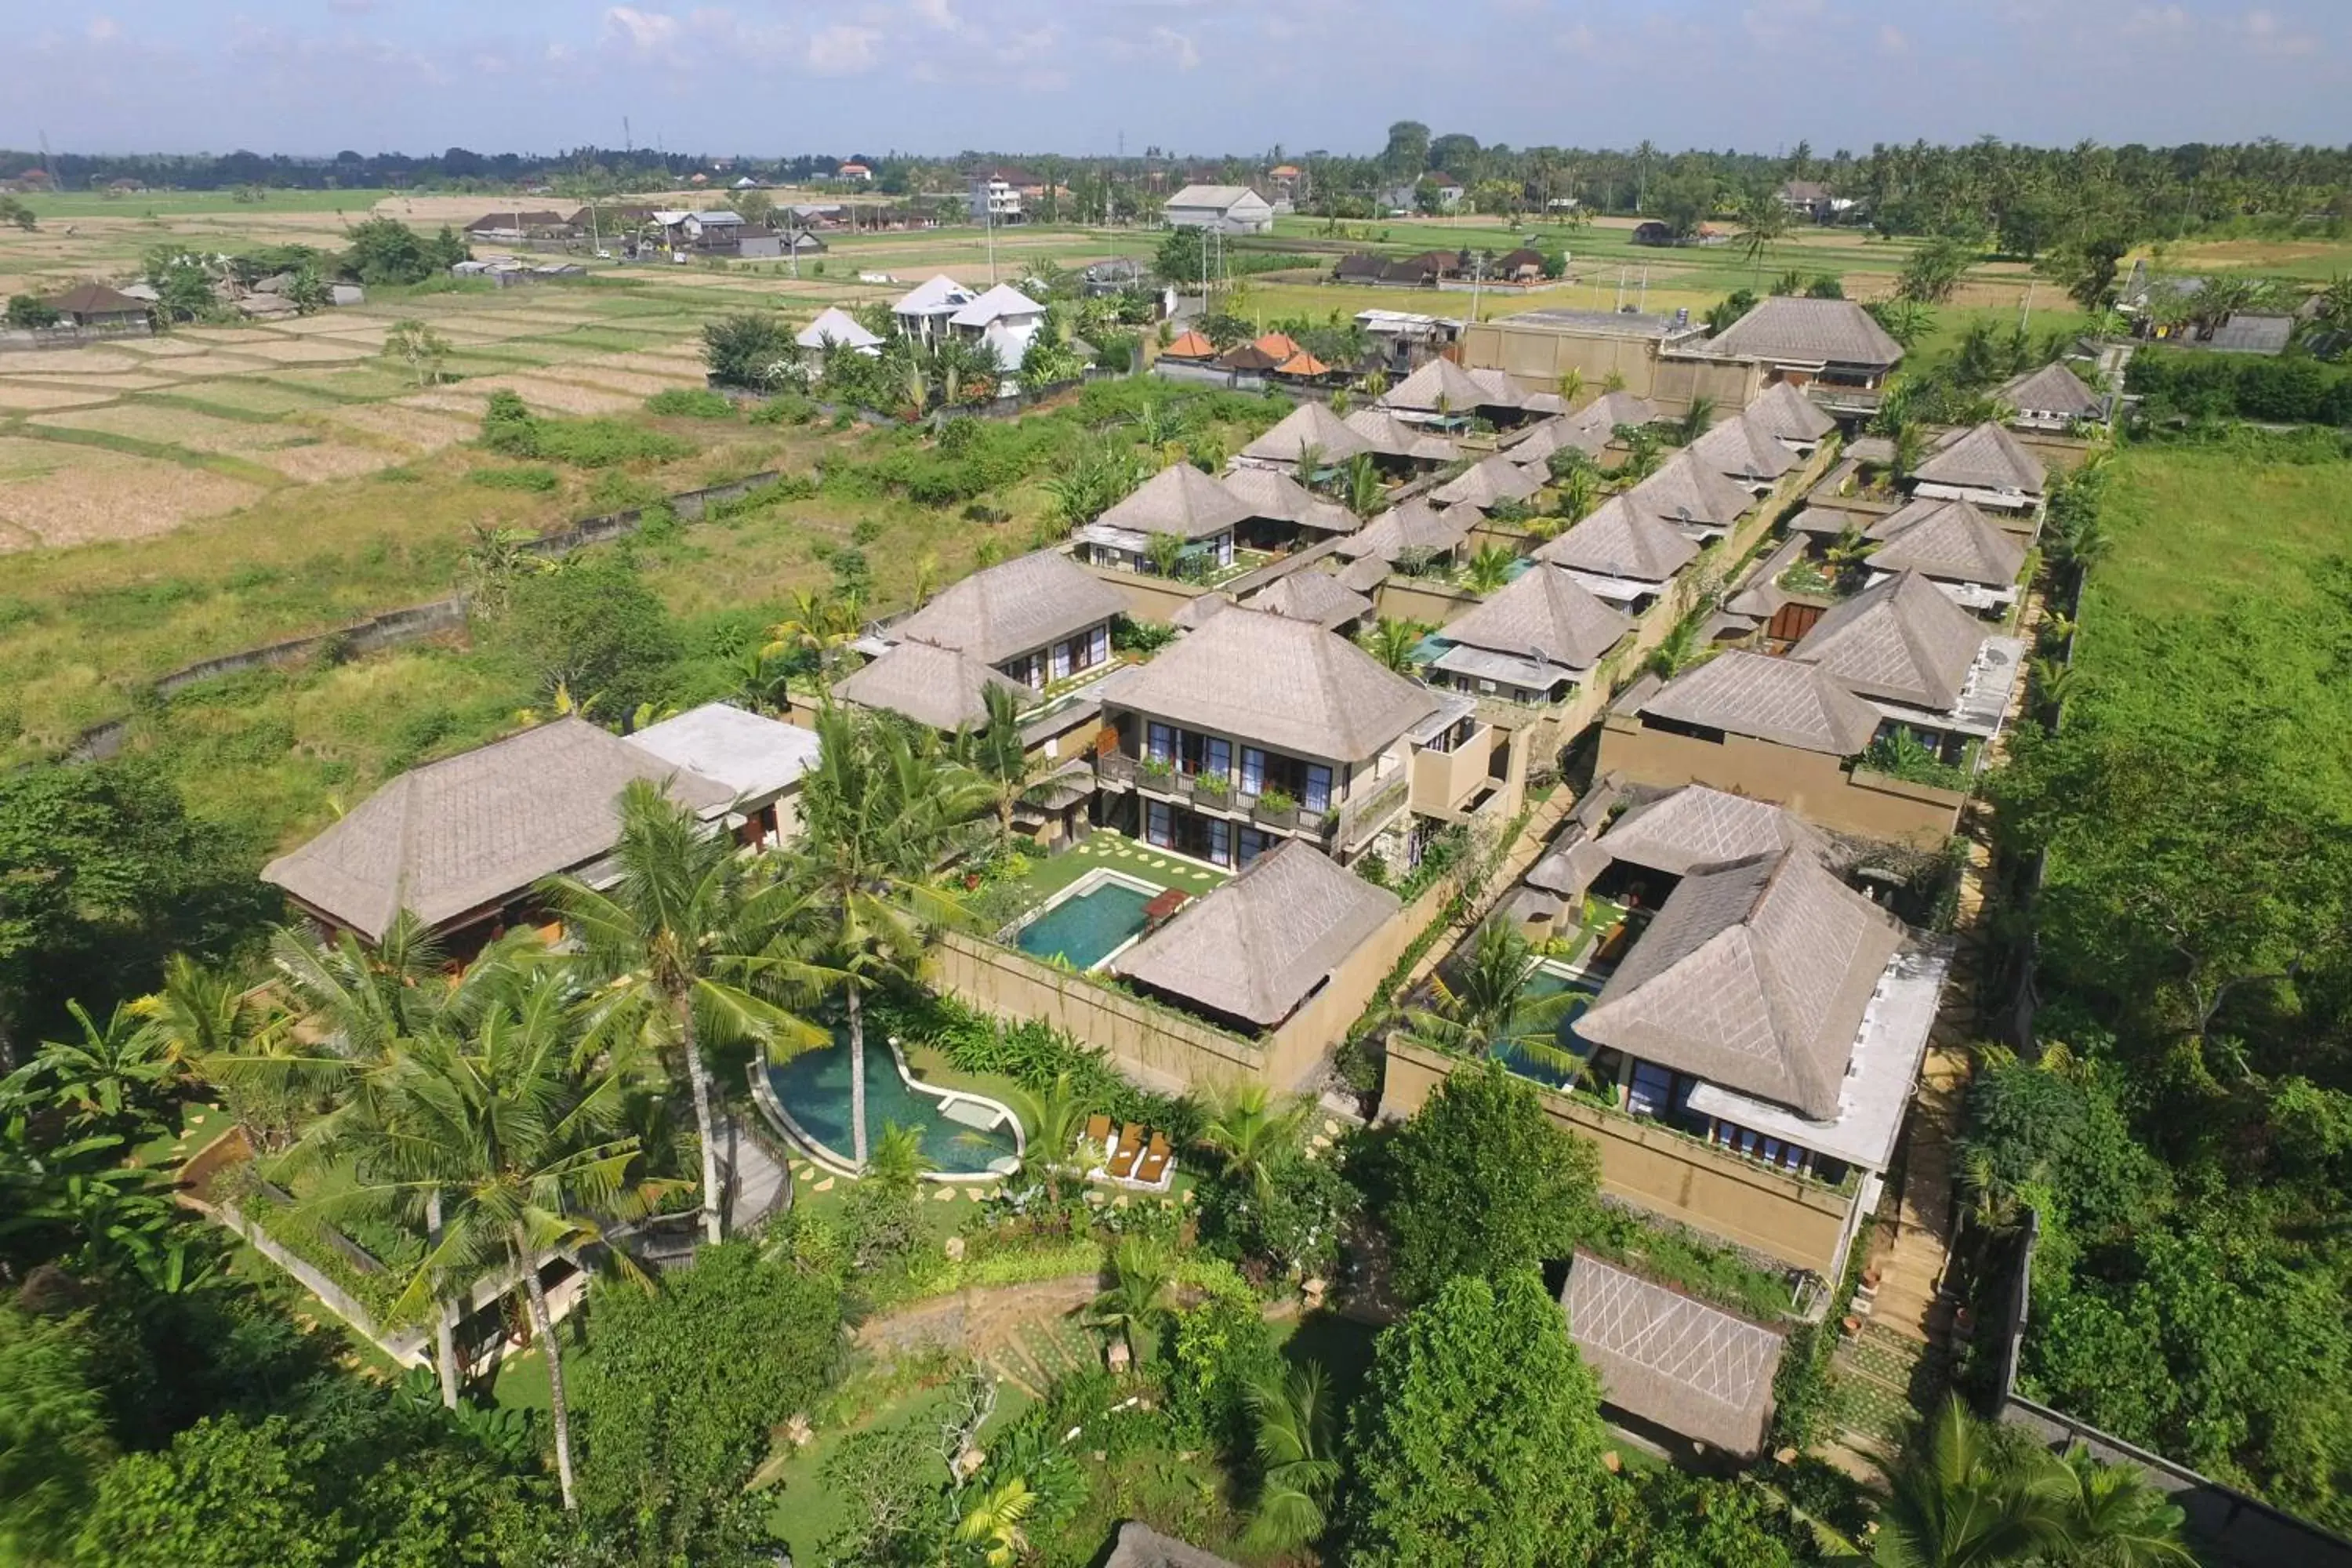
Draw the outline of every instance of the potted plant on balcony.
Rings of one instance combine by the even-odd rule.
[[[1174,785],[1174,765],[1170,760],[1147,757],[1137,762],[1136,772],[1141,787],[1172,793]]]
[[[1196,799],[1213,805],[1222,805],[1226,802],[1230,790],[1230,782],[1226,774],[1203,771],[1192,777],[1192,789]]]
[[[1273,826],[1288,827],[1296,825],[1298,814],[1298,802],[1280,787],[1267,787],[1257,795],[1254,810],[1255,816],[1260,822]]]

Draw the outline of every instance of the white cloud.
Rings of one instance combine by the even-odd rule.
[[[2319,41],[2312,35],[2289,32],[2274,13],[2266,9],[2255,9],[2245,14],[2239,25],[2252,48],[2257,53],[2274,56],[2301,56],[2316,52]]]
[[[1911,52],[1911,41],[1902,30],[1891,24],[1881,25],[1877,34],[1877,46],[1881,54],[1892,57],[1906,56]]]
[[[912,0],[911,8],[915,16],[935,28],[946,31],[956,31],[961,27],[961,19],[953,13],[951,0]]]
[[[119,37],[121,30],[119,26],[112,18],[100,15],[89,23],[87,30],[88,37],[94,43],[102,44],[110,42]]]
[[[2190,30],[2193,22],[2183,5],[2175,4],[2158,6],[2142,6],[2135,10],[2121,26],[2124,36],[2142,37],[2178,37]]]
[[[854,75],[870,70],[877,64],[877,46],[884,36],[878,28],[841,24],[824,28],[811,37],[807,51],[807,63],[812,70],[824,75]]]
[[[1172,54],[1178,70],[1190,72],[1202,63],[1199,50],[1192,38],[1163,25],[1150,29],[1151,41],[1164,53]]]
[[[640,11],[630,6],[620,5],[608,8],[605,14],[606,31],[624,37],[634,47],[642,52],[650,52],[665,47],[675,40],[680,28],[677,18],[666,13]]]
[[[1580,56],[1594,55],[1598,50],[1598,38],[1591,27],[1582,23],[1579,23],[1556,36],[1556,46],[1566,52]]]

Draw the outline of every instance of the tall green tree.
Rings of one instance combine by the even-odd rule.
[[[1357,1407],[1347,1561],[1370,1568],[1412,1568],[1471,1563],[1517,1568],[1574,1561],[1592,1528],[1605,1441],[1596,1381],[1569,1340],[1566,1318],[1532,1269],[1513,1269],[1494,1279],[1458,1276],[1379,1338],[1366,1394]]]
[[[1553,1125],[1529,1085],[1488,1063],[1457,1068],[1396,1136],[1390,1153],[1391,1186],[1384,1209],[1394,1243],[1393,1263],[1397,1290],[1405,1300],[1428,1300],[1458,1274],[1493,1279],[1568,1257],[1591,1223],[1597,1200],[1599,1161],[1593,1145]]]
[[[1429,1005],[1407,1015],[1407,1037],[1429,1048],[1483,1061],[1498,1055],[1528,1060],[1567,1074],[1582,1070],[1583,1061],[1560,1043],[1560,1026],[1578,994],[1562,989],[1539,997],[1528,994],[1535,955],[1533,947],[1510,921],[1498,917],[1483,923],[1466,958],[1449,974],[1443,971],[1431,980]]]
[[[575,876],[554,879],[541,889],[577,947],[572,958],[593,994],[593,1027],[599,1037],[629,1037],[684,1070],[700,1146],[701,1201],[706,1238],[715,1244],[724,1233],[718,1128],[713,1109],[709,1047],[747,1042],[777,1058],[827,1043],[827,1034],[785,1005],[789,998],[815,996],[832,975],[797,956],[794,947],[811,930],[807,894],[747,862],[728,835],[713,832],[649,780],[626,784],[620,797],[621,836],[613,858],[618,879],[601,889]]]
[[[1249,1386],[1245,1397],[1255,1426],[1255,1455],[1259,1469],[1259,1488],[1248,1536],[1255,1544],[1277,1552],[1292,1551],[1320,1536],[1328,1525],[1328,1510],[1343,1469],[1339,1458],[1337,1403],[1320,1363],[1310,1361],[1280,1372],[1267,1371]]]

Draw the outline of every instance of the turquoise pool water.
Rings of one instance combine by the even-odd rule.
[[[887,1042],[869,1037],[866,1053],[866,1110],[869,1142],[889,1122],[919,1130],[927,1168],[939,1173],[969,1174],[987,1172],[994,1160],[1018,1155],[1017,1141],[1010,1128],[978,1129],[949,1117],[938,1099],[914,1091],[901,1077]],[[855,1142],[851,1127],[850,1053],[845,1036],[838,1035],[833,1047],[803,1053],[768,1069],[770,1085],[777,1100],[805,1135],[822,1144],[842,1165],[850,1163]],[[961,1108],[968,1114],[984,1109],[967,1101]]]
[[[1089,969],[1145,929],[1145,910],[1158,893],[1139,890],[1117,881],[1108,881],[1055,904],[1019,931],[1014,942],[1021,951],[1039,958],[1060,958],[1079,970]]]
[[[1568,1005],[1558,1027],[1558,1043],[1581,1061],[1589,1059],[1597,1047],[1576,1031],[1574,1026],[1598,995],[1591,983],[1567,978],[1549,969],[1538,968],[1529,979],[1522,994],[1537,1000],[1568,990],[1577,994],[1577,999]],[[1536,1060],[1517,1048],[1498,1045],[1490,1054],[1512,1072],[1551,1088],[1565,1088],[1574,1078],[1549,1062]]]

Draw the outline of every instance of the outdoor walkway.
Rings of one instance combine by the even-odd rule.
[[[764,1145],[732,1117],[726,1119],[719,1133],[721,1161],[726,1172],[726,1212],[730,1233],[755,1226],[789,1201],[790,1173],[769,1153]]]

